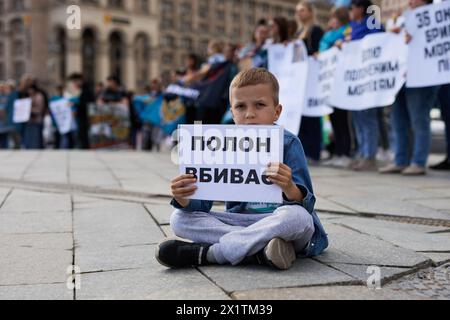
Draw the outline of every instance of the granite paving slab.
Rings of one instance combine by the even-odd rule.
[[[201,267],[202,272],[206,274],[211,279],[227,292],[231,292],[256,289],[273,288],[294,287],[329,284],[355,283],[357,280],[339,271],[311,259],[299,259],[289,271],[277,271],[265,266],[239,266],[235,267],[227,266],[217,266]]]
[[[140,269],[83,274],[81,278],[81,290],[77,290],[77,300],[113,300],[117,299],[124,300],[228,300],[229,298],[223,291],[202,275],[196,269],[174,270],[170,270],[158,265],[156,260],[151,266],[145,269]]]
[[[342,226],[334,225],[329,222],[325,223],[325,230],[329,233],[330,246],[327,251],[316,259],[324,263],[341,263],[382,266],[397,267],[414,267],[429,262],[429,259],[409,249],[398,247],[388,242],[379,239],[373,236],[363,234],[349,229]]]

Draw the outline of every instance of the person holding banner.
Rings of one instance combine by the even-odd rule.
[[[8,103],[9,98],[13,90],[11,83],[6,82],[4,83],[0,83],[0,149],[9,149],[9,143],[10,133],[12,130],[12,120],[11,122],[12,115],[12,111],[11,107]]]
[[[352,112],[353,122],[356,134],[356,138],[358,145],[359,155],[359,159],[350,164],[350,168],[356,171],[373,171],[377,169],[376,158],[378,150],[380,132],[377,107],[365,110]],[[369,20],[368,8],[373,5],[370,0],[352,0],[350,13],[351,23],[351,33],[345,40],[350,41],[361,40],[366,36],[373,33],[384,32],[381,24],[377,26],[378,22],[372,23]]]
[[[315,12],[313,4],[308,1],[302,1],[297,5],[296,12],[296,16],[301,26],[297,34],[297,38],[304,41],[309,56],[316,54],[319,50],[320,42],[324,34],[323,30],[315,22]],[[301,140],[305,149],[305,152],[310,164],[316,164],[321,160],[322,142],[323,138],[322,133],[322,117],[313,117],[303,116],[301,122],[299,137]]]
[[[25,149],[44,149],[43,133],[44,113],[46,108],[44,95],[39,91],[38,87],[33,83],[28,89],[28,94],[31,99],[31,110],[30,119],[26,124],[25,122],[23,141]]]
[[[426,166],[430,150],[431,142],[431,125],[430,112],[436,100],[439,86],[420,87],[410,88],[404,86],[398,95],[392,109],[392,119],[395,143],[395,163],[394,163],[378,170],[382,174],[402,174],[407,176],[426,175]],[[409,6],[412,10],[434,2],[431,0],[410,0]],[[410,44],[412,37],[408,33],[406,36],[406,42]],[[413,139],[412,150],[410,150],[410,132],[412,133]]]
[[[89,132],[90,128],[89,113],[89,104],[94,103],[96,99],[95,93],[93,91],[90,84],[86,82],[82,74],[75,73],[68,77],[68,81],[72,82],[77,92],[78,101],[75,107],[76,111],[76,141],[75,145],[79,148],[83,150],[90,150],[90,143]]]
[[[350,115],[348,111],[334,107],[334,111],[330,116],[332,126],[334,135],[334,148],[333,152],[334,156],[328,163],[333,166],[338,167],[347,168],[351,161],[351,144],[352,146],[351,132]],[[325,34],[320,43],[320,52],[323,52],[336,45],[337,42],[344,40],[347,35],[351,32],[349,10],[345,7],[340,7],[333,10],[331,16],[329,24],[332,29]]]
[[[171,226],[175,234],[179,237],[193,241],[189,242],[168,239],[161,243],[156,250],[156,259],[163,265],[170,268],[179,268],[212,264],[224,265],[228,264],[235,265],[252,263],[271,266],[276,269],[285,270],[290,268],[296,259],[296,254],[305,257],[318,256],[328,247],[328,238],[314,209],[315,199],[306,161],[300,140],[294,135],[284,130],[284,164],[270,164],[265,173],[269,180],[283,190],[283,204],[245,203],[232,202],[227,204],[227,212],[211,212],[213,202],[187,199],[195,194],[197,188],[194,184],[198,181],[194,175],[181,175],[173,180],[172,185],[173,200],[172,205],[177,209],[171,217]],[[264,125],[272,126],[279,118],[283,108],[279,103],[279,85],[275,76],[264,69],[251,69],[238,74],[230,86],[231,103],[234,120],[237,125]]]

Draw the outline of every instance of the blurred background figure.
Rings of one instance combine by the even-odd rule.
[[[268,42],[268,44],[287,44],[289,40],[289,24],[287,19],[283,17],[276,17],[269,21],[268,27],[269,25],[269,30],[270,38]]]
[[[332,158],[324,164],[331,166],[343,168],[348,167],[351,161],[351,150],[352,145],[350,116],[349,111],[335,108],[333,113],[330,115],[330,119],[333,130],[333,139]],[[319,48],[320,52],[325,51],[336,45],[339,41],[343,41],[350,32],[350,19],[348,9],[345,7],[339,7],[332,11],[328,24],[329,30],[324,35],[320,42]]]
[[[297,33],[297,38],[304,41],[309,56],[318,54],[320,41],[324,34],[324,32],[322,28],[316,24],[314,7],[312,3],[307,1],[302,1],[297,5],[296,12],[296,17],[299,23],[300,27]],[[323,138],[322,131],[322,117],[311,117],[303,116],[301,122],[299,137],[302,142],[310,165],[317,165],[321,159],[321,153],[323,146],[322,142]]]
[[[89,105],[95,102],[95,95],[90,86],[84,79],[83,74],[76,73],[69,76],[68,81],[71,82],[73,87],[79,98],[76,107],[76,113],[77,137],[77,147],[84,150],[90,149],[89,130],[90,130],[89,111]]]
[[[268,68],[268,54],[266,46],[267,39],[269,38],[269,30],[266,19],[261,19],[258,23],[253,33],[252,42],[248,44],[238,52],[238,57],[240,60],[240,70],[245,70],[253,67]]]
[[[45,112],[46,108],[45,103],[45,97],[35,84],[31,84],[27,89],[28,95],[32,102],[31,107],[31,111],[30,120],[24,125],[23,134],[23,142],[24,148],[29,150],[38,149],[44,149],[43,132],[43,128]]]

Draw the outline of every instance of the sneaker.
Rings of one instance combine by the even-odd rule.
[[[391,164],[385,167],[381,168],[380,168],[378,172],[381,174],[400,174],[408,167],[406,166],[399,166],[395,164]]]
[[[402,175],[407,176],[415,176],[426,175],[426,168],[422,166],[416,165],[411,165],[404,170],[402,171]]]
[[[364,159],[355,159],[357,160],[353,160],[349,163],[347,168],[351,170],[353,170],[358,167],[363,160]]]
[[[158,245],[155,255],[158,262],[162,265],[169,268],[184,268],[194,266],[198,266],[207,265],[207,253],[211,245],[193,243],[170,239],[164,241]]]
[[[337,168],[348,168],[351,163],[352,163],[352,159],[348,157],[344,156],[339,158],[338,158],[334,165]]]
[[[338,158],[334,157],[332,157],[332,158],[323,162],[322,165],[328,167],[334,167],[336,162],[338,161]]]
[[[276,239],[271,240],[267,246],[261,251],[255,255],[250,257],[245,258],[241,263],[241,265],[255,264],[260,265],[264,265],[269,266],[275,269],[282,270],[287,270],[291,268],[296,259],[295,246],[291,243],[279,238],[274,238]]]
[[[450,158],[448,158],[446,159],[440,163],[433,166],[430,166],[430,169],[440,171],[450,171]]]
[[[353,170],[358,171],[377,171],[377,167],[376,160],[372,159],[364,159],[360,161],[357,166],[355,166]]]

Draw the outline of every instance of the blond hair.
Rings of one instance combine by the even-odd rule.
[[[230,92],[234,89],[263,84],[267,84],[271,87],[273,99],[275,103],[275,105],[279,105],[279,94],[280,88],[279,83],[275,76],[271,73],[265,69],[261,68],[253,68],[248,70],[240,72],[233,80],[230,86]]]
[[[301,26],[300,29],[302,31],[299,36],[299,39],[303,40],[307,39],[310,35],[310,33],[314,24],[315,24],[316,20],[315,13],[316,15],[314,4],[309,0],[301,0],[297,5],[297,7],[302,6],[306,8],[307,10],[311,12],[312,16],[311,15],[311,20],[306,23],[302,23],[299,21]]]

